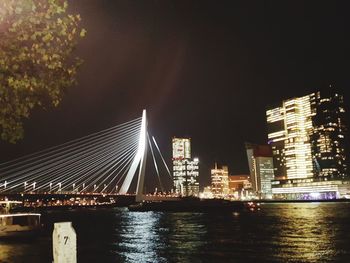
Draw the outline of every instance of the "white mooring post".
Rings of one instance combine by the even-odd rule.
[[[73,227],[71,222],[60,222],[54,224],[54,228],[52,237],[53,239],[53,263],[77,263],[77,242],[76,233]]]

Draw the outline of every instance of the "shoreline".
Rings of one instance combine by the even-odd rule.
[[[272,203],[350,203],[350,199],[322,199],[318,200],[256,200],[251,202],[257,202],[261,204]]]

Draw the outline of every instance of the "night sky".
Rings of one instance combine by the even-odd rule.
[[[320,90],[334,89],[344,95],[348,112],[350,97],[350,27],[349,4],[344,1],[168,1],[69,0],[70,12],[81,13],[83,26],[89,34],[78,44],[76,52],[85,61],[79,73],[77,86],[68,90],[60,107],[35,111],[25,125],[25,139],[15,145],[0,142],[0,160],[4,161],[104,129],[140,116],[143,108],[148,110],[150,132],[155,136],[169,163],[171,156],[171,137],[176,136],[188,136],[192,138],[193,155],[200,158],[202,186],[209,182],[210,169],[216,160],[219,164],[228,164],[232,174],[249,173],[243,142],[263,143],[267,142],[265,111],[267,106],[291,97],[304,95]]]

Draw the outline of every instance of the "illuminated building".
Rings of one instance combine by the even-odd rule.
[[[210,186],[206,186],[206,188],[205,186],[203,192],[199,193],[199,197],[205,199],[213,199],[214,197],[213,192],[212,194],[211,188]]]
[[[336,94],[329,94],[326,96],[318,92],[316,95],[316,113],[313,119],[314,130],[311,136],[311,145],[314,159],[315,175],[318,177],[326,177],[329,179],[345,179],[347,176],[347,171],[345,147],[345,137],[346,139],[344,122],[345,114],[343,96]]]
[[[235,199],[240,199],[243,197],[247,197],[249,193],[252,188],[252,184],[251,184],[249,175],[229,175],[229,191],[230,195],[233,195]]]
[[[215,168],[211,170],[211,186],[212,184],[211,190],[214,197],[223,197],[229,194],[229,184],[228,175],[229,177],[228,171],[228,167],[226,166],[222,166],[222,170],[218,168],[216,162],[215,164]]]
[[[314,102],[315,94],[311,94],[303,97],[290,99],[282,102],[282,104],[277,107],[267,110],[268,139],[273,151],[275,175],[276,178],[289,178],[287,179],[313,177],[313,167],[310,141],[309,137],[312,132],[312,117],[315,111],[311,106]]]
[[[270,145],[258,145],[246,143],[246,148],[248,160],[251,182],[253,191],[258,197],[263,198],[272,198],[272,192],[271,181],[274,180],[274,171],[272,153]]]
[[[185,196],[197,196],[199,192],[199,162],[198,158],[191,159],[191,142],[189,138],[175,138],[175,136],[172,140],[173,156],[173,176],[174,188],[176,192],[180,195]]]
[[[276,180],[272,182],[272,190],[274,198],[283,199],[325,199],[346,198],[350,198],[350,181],[346,180],[328,180],[325,178],[320,177],[318,178],[292,179],[290,180]]]
[[[322,198],[333,198],[341,196],[349,186],[343,179],[348,179],[347,171],[345,147],[344,106],[343,98],[340,94],[332,93],[328,94],[317,92],[301,97],[289,99],[284,101],[280,104],[267,110],[268,141],[272,148],[274,165],[275,180],[272,186],[272,191],[274,195],[284,198],[304,198],[318,195]]]
[[[191,139],[189,138],[178,138],[174,137],[172,140],[173,159],[191,159]]]

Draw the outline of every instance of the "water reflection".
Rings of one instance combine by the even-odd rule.
[[[44,231],[37,239],[12,242],[0,239],[0,262],[16,263],[20,262],[31,263],[52,262],[51,236],[53,223],[60,221],[72,221],[78,235],[78,262],[179,262],[250,262],[254,263],[259,262],[350,262],[350,203],[331,203],[309,204],[268,204],[263,206],[261,211],[254,213],[226,214],[198,213],[169,213],[149,212],[145,213],[129,212],[126,208],[112,209],[65,211],[43,214]]]
[[[159,245],[159,237],[157,227],[158,229],[159,214],[152,212],[134,212],[130,213],[126,213],[122,214],[121,219],[121,234],[120,232],[121,241],[118,245],[121,252],[121,256],[123,256],[126,262],[164,262],[166,261],[157,254],[157,248]]]
[[[207,243],[204,237],[206,233],[205,225],[201,223],[203,214],[183,213],[172,213],[168,214],[152,212],[142,213],[132,212],[134,213],[125,213],[121,215],[121,225],[119,228],[120,241],[116,250],[121,251],[122,259],[127,262],[196,262],[200,260],[200,255],[203,245]]]
[[[0,240],[0,263],[21,263],[25,262],[27,263],[36,262],[40,263],[41,262],[49,262],[46,260],[41,259],[37,256],[41,254],[44,257],[48,256],[46,251],[41,251],[41,247],[37,246],[33,246],[32,240]]]
[[[337,254],[336,241],[337,226],[333,224],[331,218],[332,212],[336,213],[336,211],[330,211],[335,206],[331,204],[307,203],[305,204],[287,204],[279,207],[279,221],[279,234],[274,237],[272,241],[276,248],[275,259],[284,259],[289,258],[289,262],[323,262],[335,258]]]
[[[207,242],[205,236],[207,233],[207,229],[204,223],[205,214],[197,213],[173,213],[164,218],[162,223],[168,226],[169,230],[168,234],[164,239],[164,243],[167,244],[166,252],[171,260],[170,262],[201,262],[201,254],[205,251],[203,249]]]
[[[0,253],[1,257],[0,258],[0,262],[9,262],[10,260],[13,256],[14,251],[13,251],[12,247],[6,244],[2,244],[0,241]]]

